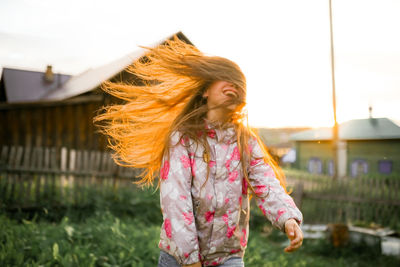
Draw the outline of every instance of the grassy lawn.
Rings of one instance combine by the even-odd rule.
[[[82,208],[71,208],[67,210],[49,210],[43,209],[41,213],[31,214],[22,213],[12,214],[1,212],[0,217],[0,266],[136,266],[156,266],[159,252],[158,247],[161,219],[157,194],[152,195],[148,192],[126,193],[121,192],[117,197],[106,199],[93,197],[93,205]],[[278,231],[271,228],[268,222],[257,209],[253,209],[251,220],[251,227],[248,246],[245,256],[245,262],[246,266],[376,266],[398,266],[399,260],[392,257],[381,256],[378,250],[362,246],[354,246],[341,249],[333,248],[326,240],[305,240],[301,249],[293,253],[285,253],[282,249],[286,246],[287,238]]]

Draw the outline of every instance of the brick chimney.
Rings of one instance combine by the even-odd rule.
[[[371,104],[369,107],[369,118],[372,118],[372,109],[373,109]]]
[[[47,65],[46,71],[45,73],[44,80],[49,83],[52,83],[54,80],[54,74],[52,70],[52,66],[51,65]]]

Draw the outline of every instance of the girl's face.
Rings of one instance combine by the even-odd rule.
[[[239,92],[235,85],[229,82],[225,81],[214,81],[205,92],[202,97],[207,97],[207,104],[209,108],[219,105],[234,98],[239,98]],[[233,104],[230,105],[225,108],[232,110],[235,109],[237,105]]]

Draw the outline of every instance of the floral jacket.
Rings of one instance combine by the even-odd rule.
[[[221,264],[231,257],[243,257],[246,249],[249,232],[249,225],[250,203],[247,183],[243,176],[239,152],[236,141],[236,135],[234,127],[222,130],[206,120],[207,139],[210,145],[211,153],[208,160],[204,158],[202,146],[191,145],[185,147],[183,137],[180,141],[180,134],[176,131],[170,138],[172,144],[178,144],[171,148],[169,161],[164,157],[160,173],[160,200],[163,222],[161,229],[159,245],[160,249],[171,255],[182,265],[192,264],[201,261],[203,266],[213,266]],[[269,221],[284,233],[284,223],[290,218],[295,218],[300,225],[303,219],[302,214],[296,206],[292,198],[286,194],[275,175],[271,167],[262,160],[262,151],[255,138],[248,141],[252,157],[251,163],[247,170],[251,184],[260,198],[255,197],[258,206]],[[201,188],[206,179],[207,169],[206,160],[210,167],[209,177],[203,188]]]

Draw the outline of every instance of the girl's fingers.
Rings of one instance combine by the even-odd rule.
[[[299,230],[301,231],[297,223],[293,220],[294,221],[288,222],[288,224],[286,230],[288,237],[292,239],[295,237],[295,233],[298,229]]]
[[[300,229],[296,229],[294,230],[295,234],[295,238],[293,239],[291,243],[298,244],[296,243],[302,242],[303,238],[303,235]]]
[[[287,252],[291,252],[296,250],[302,245],[302,241],[301,241],[297,243],[292,243],[287,247],[286,247],[284,251]]]
[[[303,235],[301,229],[298,227],[292,227],[294,228],[293,230],[294,236],[293,234],[292,239],[290,245],[283,250],[286,252],[291,252],[298,249],[302,244],[303,239]],[[289,233],[289,238],[291,237],[290,232]],[[290,231],[292,229],[287,229]]]
[[[289,219],[289,221],[285,224],[287,224],[286,228],[286,232],[289,238],[289,239],[293,239],[295,235],[295,224],[297,224],[293,221],[295,220]]]

